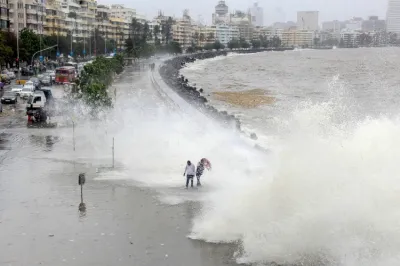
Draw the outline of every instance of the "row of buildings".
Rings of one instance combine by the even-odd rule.
[[[122,5],[110,5],[112,6],[97,5],[96,0],[48,0],[45,2],[42,0],[0,0],[0,27],[2,30],[17,33],[25,28],[32,29],[36,34],[49,35],[65,36],[69,33],[76,40],[87,38],[93,35],[95,27],[101,34],[107,38],[122,42],[125,37],[129,35],[129,24],[134,17],[140,22],[146,22],[144,16],[137,14],[135,9],[127,8]]]
[[[400,0],[389,0],[387,21],[372,16],[365,20],[357,17],[347,21],[333,21],[323,22],[321,28],[319,22],[319,11],[301,11],[297,13],[297,22],[277,23],[269,27],[264,27],[263,9],[256,3],[246,11],[236,11],[230,12],[225,0],[219,0],[215,7],[215,11],[212,15],[212,25],[205,25],[199,22],[195,22],[189,15],[189,11],[185,10],[181,18],[173,18],[172,33],[172,39],[178,42],[185,49],[194,44],[201,46],[218,41],[225,45],[234,39],[244,39],[248,41],[262,37],[268,40],[278,36],[284,46],[311,46],[331,40],[343,41],[351,46],[356,45],[361,34],[375,35],[387,31],[396,32],[400,37]],[[147,22],[151,31],[157,26],[161,27],[164,21],[169,18],[161,13],[151,21],[146,21],[145,17],[138,14],[134,9],[115,4],[110,6],[98,5],[96,0],[46,0],[0,0],[0,28],[16,33],[24,28],[28,28],[40,34],[49,35],[65,36],[70,33],[76,41],[92,37],[96,28],[105,39],[114,39],[121,48],[124,41],[129,37],[130,25],[133,18],[142,23]]]

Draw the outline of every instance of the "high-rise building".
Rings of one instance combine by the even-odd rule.
[[[302,30],[317,31],[319,28],[319,12],[317,11],[299,11],[297,14],[297,28],[298,30]]]
[[[173,23],[172,28],[172,36],[173,40],[179,43],[182,48],[184,50],[191,46],[192,42],[192,38],[194,31],[192,23],[191,18],[188,13],[188,10],[184,10],[184,12],[182,18],[176,20],[174,25]]]
[[[400,34],[400,0],[389,0],[387,12],[386,25],[387,32]]]
[[[225,2],[225,1],[221,0],[223,1],[219,1],[217,5],[215,7],[215,13],[212,14],[212,21],[214,25],[219,24],[224,24],[229,23],[230,16],[228,15],[229,9]]]
[[[10,23],[9,4],[9,0],[3,0],[1,1],[0,2],[0,29],[3,30],[9,30],[10,28]]]
[[[386,27],[386,21],[384,20],[379,19],[379,17],[377,16],[371,16],[368,18],[369,19],[362,22],[362,31],[367,32],[375,32],[384,31]]]
[[[45,5],[42,1],[30,0],[22,0],[18,1],[16,0],[12,1],[8,0],[10,1],[9,5],[10,31],[14,32],[19,31],[25,28],[31,29],[38,34],[44,34],[44,26],[46,22],[46,9]]]
[[[241,40],[242,39],[249,41],[251,41],[253,37],[253,27],[251,19],[251,15],[250,12],[246,13],[241,11],[237,11],[233,14],[231,14],[230,19],[231,25],[236,26],[239,30]]]
[[[263,15],[263,8],[259,7],[258,4],[259,3],[254,3],[253,7],[250,10],[250,11],[252,18],[252,22],[254,26],[259,27],[260,27],[264,26]]]
[[[340,32],[340,31],[342,28],[342,23],[340,21],[336,20],[332,21],[327,21],[322,23],[322,29],[323,31],[336,32]]]

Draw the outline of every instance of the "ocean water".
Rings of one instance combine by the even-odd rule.
[[[211,104],[238,116],[249,130],[256,131],[260,138],[260,144],[272,149],[263,165],[262,173],[257,176],[243,175],[236,177],[232,185],[209,194],[201,212],[194,221],[190,238],[213,242],[239,242],[242,248],[238,253],[237,261],[243,263],[262,263],[273,262],[290,265],[398,265],[400,257],[400,212],[397,205],[400,188],[398,163],[400,144],[399,90],[400,49],[365,49],[317,51],[303,50],[280,53],[265,53],[246,56],[236,55],[195,63],[181,71],[191,82],[204,89]],[[214,98],[212,93],[216,91],[230,91],[249,90],[255,88],[262,89],[276,98],[275,104],[250,109],[232,105]]]

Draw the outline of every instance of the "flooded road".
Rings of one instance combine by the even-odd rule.
[[[95,135],[78,127],[76,131],[76,152],[72,147],[72,131],[70,126],[61,123],[55,128],[27,128],[23,105],[19,103],[16,107],[6,106],[0,120],[0,265],[168,265],[184,265],[201,266],[234,265],[232,258],[234,249],[230,246],[210,244],[194,241],[187,238],[193,217],[199,209],[199,203],[192,202],[176,205],[162,204],[158,199],[158,194],[153,190],[136,186],[133,182],[126,180],[108,181],[104,177],[116,175],[108,168],[111,164],[110,143],[106,142],[100,147],[88,146]],[[145,93],[157,97],[150,84],[147,72],[133,73],[131,69],[127,69],[127,74],[115,85],[119,97],[117,101]],[[86,173],[86,183],[83,190],[83,200],[85,204],[85,210],[79,210],[81,199],[78,177],[79,173]],[[117,156],[116,166],[120,165]]]

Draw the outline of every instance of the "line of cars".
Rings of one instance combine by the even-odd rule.
[[[5,69],[1,71],[0,76],[0,81],[6,84],[10,84],[12,80],[16,79],[16,74],[12,71],[10,71],[6,69]]]
[[[48,70],[43,74],[41,74],[36,77],[32,77],[28,80],[18,80],[18,84],[12,85],[10,92],[6,90],[1,98],[1,104],[16,104],[18,101],[18,95],[22,99],[27,99],[31,96],[33,96],[35,91],[41,88],[42,86],[51,87],[55,80],[55,71]],[[2,111],[2,107],[0,107],[0,111]]]

